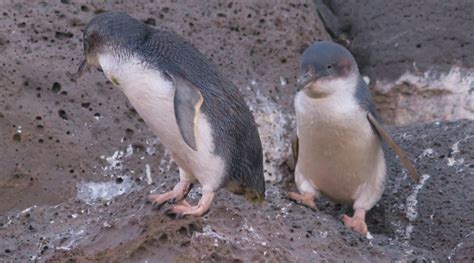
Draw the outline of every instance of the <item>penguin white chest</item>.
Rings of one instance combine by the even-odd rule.
[[[173,104],[174,88],[172,82],[168,80],[157,70],[150,69],[137,59],[132,58],[125,61],[119,61],[113,56],[107,54],[99,56],[99,61],[106,77],[116,86],[122,90],[129,100],[132,105],[146,123],[156,134],[164,145],[171,149],[183,146],[181,140],[178,127],[175,120]]]
[[[222,173],[224,165],[220,157],[213,154],[214,146],[210,125],[205,115],[201,114],[196,129],[196,143],[198,151],[195,151],[186,144],[182,137],[175,117],[173,101],[175,92],[174,84],[169,80],[159,71],[148,67],[136,58],[131,58],[125,61],[118,61],[117,58],[108,54],[99,55],[99,62],[106,76],[111,82],[122,90],[129,100],[132,105],[145,122],[158,137],[163,145],[172,152],[174,158],[180,167],[184,169],[187,173],[195,175],[200,182],[204,185],[206,178],[200,178],[200,174],[205,170],[209,170],[208,166],[215,167],[216,173]]]
[[[296,170],[310,180],[313,186],[333,199],[343,203],[351,203],[358,198],[360,192],[369,187],[379,195],[383,189],[383,179],[385,175],[385,165],[382,148],[378,137],[374,134],[366,116],[366,112],[359,107],[352,95],[337,94],[320,99],[313,99],[306,96],[303,92],[299,92],[295,99],[297,130],[300,148]]]

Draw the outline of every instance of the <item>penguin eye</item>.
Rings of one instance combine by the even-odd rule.
[[[327,68],[327,69],[331,69],[332,67],[332,65],[328,65]]]

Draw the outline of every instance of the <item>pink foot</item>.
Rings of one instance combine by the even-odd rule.
[[[199,217],[207,213],[212,202],[214,196],[214,192],[206,192],[208,193],[203,193],[203,195],[199,202],[196,206],[191,206],[187,201],[183,200],[177,204],[172,206],[165,212],[167,215],[174,216],[178,218],[188,215]]]
[[[348,217],[350,216],[344,215],[342,217],[342,221],[344,222],[345,226],[360,234],[364,236],[366,236],[368,232],[368,228],[365,222],[365,215],[366,211],[362,209],[356,209],[356,210],[353,217]]]
[[[307,193],[301,194],[294,192],[288,192],[288,197],[289,199],[301,204],[303,204],[313,209],[313,210],[317,210],[317,208],[314,200],[315,196],[312,194]]]
[[[153,203],[154,207],[158,209],[166,202],[169,201],[172,203],[179,201],[185,198],[189,192],[192,186],[192,184],[188,182],[184,181],[180,181],[179,183],[174,186],[173,190],[170,191],[163,194],[156,195],[150,195],[148,196],[148,200]]]

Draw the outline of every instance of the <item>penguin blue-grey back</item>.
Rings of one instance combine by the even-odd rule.
[[[263,159],[261,143],[254,118],[237,87],[227,78],[201,53],[190,43],[171,30],[152,28],[122,12],[107,12],[97,16],[90,21],[84,32],[84,49],[86,60],[85,65],[91,65],[102,69],[111,82],[123,91],[137,111],[171,153],[180,168],[180,181],[173,190],[164,194],[150,196],[150,200],[159,205],[171,200],[180,202],[171,208],[170,213],[200,215],[206,212],[212,200],[214,192],[223,187],[229,187],[232,191],[244,194],[249,198],[263,200],[265,189],[263,173]],[[190,206],[184,199],[194,181],[199,181],[203,187],[203,197],[197,206]]]

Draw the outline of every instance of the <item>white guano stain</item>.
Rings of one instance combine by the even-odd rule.
[[[134,151],[132,144],[129,144],[127,147],[125,154],[125,156],[123,157],[127,158],[133,155]]]
[[[76,196],[79,200],[83,201],[88,204],[93,204],[97,202],[109,201],[118,196],[128,192],[135,191],[139,189],[139,187],[131,177],[127,176],[121,176],[121,183],[117,183],[116,180],[103,182],[82,182],[77,185],[77,189]]]
[[[213,246],[219,246],[219,242],[232,244],[238,246],[244,244],[267,246],[267,242],[249,223],[245,217],[243,224],[236,228],[235,230],[228,233],[222,233],[215,229],[213,229],[211,225],[204,226],[202,232],[195,232],[193,235],[193,239],[197,239],[199,242],[201,238],[207,238],[213,240]]]
[[[418,202],[417,197],[419,192],[424,186],[427,181],[430,177],[431,176],[427,174],[423,174],[421,178],[420,182],[416,185],[412,193],[407,197],[406,204],[406,217],[409,221],[409,223],[405,231],[405,238],[408,240],[410,237],[414,227],[412,224],[416,219],[418,214],[417,208],[417,204]]]
[[[451,150],[451,156],[447,158],[447,165],[450,166],[459,165],[463,163],[464,162],[464,158],[461,158],[456,160],[455,157],[456,154],[460,153],[459,148],[459,143],[463,140],[459,140],[452,145]]]
[[[147,184],[150,185],[154,182],[153,181],[151,175],[151,169],[149,164],[146,164],[145,169],[145,173],[147,181]]]
[[[104,172],[108,172],[109,171],[111,172],[117,170],[121,170],[122,168],[122,159],[124,156],[124,152],[120,150],[116,150],[112,155],[107,157],[103,156],[101,158],[107,160],[105,161],[109,164],[107,166],[103,167]]]
[[[289,135],[286,128],[294,122],[294,117],[284,113],[279,107],[278,104],[272,101],[267,97],[261,94],[261,93],[258,89],[254,97],[249,98],[248,105],[255,118],[262,143],[264,158],[265,180],[273,182],[277,182],[281,180],[281,174],[279,170],[280,165],[288,158],[290,145]]]

